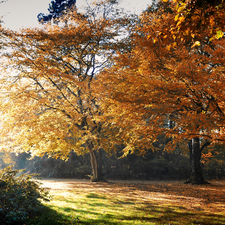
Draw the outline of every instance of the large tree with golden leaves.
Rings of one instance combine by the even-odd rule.
[[[105,98],[102,104],[105,108],[105,115],[108,119],[108,124],[120,125],[119,136],[124,138],[127,147],[123,150],[127,152],[138,148],[140,152],[152,146],[158,135],[163,133],[170,137],[173,144],[182,139],[191,140],[190,146],[192,175],[190,181],[198,183],[204,183],[200,162],[201,152],[207,145],[225,141],[225,74],[225,53],[224,49],[225,41],[219,31],[225,29],[224,24],[220,21],[224,21],[224,3],[214,10],[214,6],[208,5],[208,10],[213,13],[210,16],[210,23],[199,24],[201,31],[191,25],[196,21],[193,17],[181,26],[182,20],[179,16],[181,2],[171,5],[169,11],[162,8],[155,11],[143,14],[140,22],[137,26],[132,41],[136,46],[129,52],[118,54],[115,59],[114,66],[104,71],[99,78],[99,82],[105,86]],[[197,7],[192,13],[198,21],[202,11]],[[170,127],[166,124],[170,122]],[[178,18],[181,22],[177,22]]]
[[[99,118],[102,114],[97,98],[92,94],[95,87],[93,84],[95,77],[103,67],[106,68],[109,64],[109,58],[113,55],[118,43],[118,39],[124,31],[124,26],[129,21],[118,17],[118,11],[112,11],[113,5],[109,0],[92,6],[85,17],[80,15],[76,11],[72,11],[63,18],[66,22],[63,26],[63,21],[57,25],[49,25],[42,29],[30,29],[22,31],[21,33],[9,35],[11,51],[6,54],[7,59],[9,62],[6,66],[5,75],[1,77],[1,124],[2,126],[1,133],[3,148],[7,148],[11,151],[27,151],[34,155],[41,156],[47,153],[51,157],[58,157],[66,159],[71,150],[79,154],[89,153],[90,155],[93,172],[93,181],[98,181],[102,179],[101,174],[101,157],[102,141],[105,137],[102,128],[102,123]]]

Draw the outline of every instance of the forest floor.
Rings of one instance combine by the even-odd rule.
[[[221,181],[210,181],[210,184],[204,185],[197,185],[185,184],[181,181],[125,181],[115,180],[104,183],[93,183],[87,180],[63,179],[52,179],[44,180],[40,181],[43,187],[48,188],[53,198],[49,203],[44,203],[61,214],[69,218],[70,224],[225,224],[225,180]]]

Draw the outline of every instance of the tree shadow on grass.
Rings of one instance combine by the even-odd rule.
[[[106,197],[104,196],[99,195],[95,193],[90,193],[85,197],[89,198],[93,198],[102,199],[106,199]]]
[[[219,225],[225,224],[225,216],[212,214],[207,214],[203,212],[187,212],[184,207],[166,206],[161,206],[154,204],[146,204],[141,207],[137,207],[134,214],[130,216],[113,213],[105,212],[107,213],[102,213],[96,212],[94,208],[88,210],[82,209],[76,209],[69,207],[60,207],[60,210],[69,213],[88,215],[93,215],[98,218],[93,219],[83,218],[77,218],[79,219],[72,224],[103,224],[114,225],[119,224],[117,225],[132,224],[166,224],[195,224],[208,225],[215,224]],[[126,202],[120,204],[124,205],[124,210],[126,207]],[[123,211],[126,213],[126,210]]]
[[[151,206],[147,205],[143,206],[145,207],[138,208],[136,209],[141,211],[145,211],[146,216],[145,217],[131,218],[134,219],[139,219],[142,221],[148,221],[157,224],[199,224],[203,225],[216,224],[221,224],[221,225],[225,223],[225,216],[221,215],[217,215],[209,213],[205,213],[204,211],[187,211],[187,209],[183,207],[175,206],[167,206],[153,205]],[[124,217],[125,220],[128,217]]]
[[[71,218],[65,216],[65,214],[60,213],[57,211],[51,208],[52,207],[43,206],[43,209],[41,213],[39,214],[34,218],[28,221],[29,222],[25,224],[28,225],[66,225],[77,224],[77,221],[71,221]]]
[[[216,202],[220,202],[225,204],[225,182],[221,182],[217,184],[217,183],[212,181],[211,184],[197,185],[187,184],[181,183],[183,182],[169,181],[165,181],[159,182],[155,181],[150,183],[129,184],[125,184],[134,191],[137,190],[151,192],[159,192],[163,194],[169,195],[173,195],[182,196],[189,198],[197,198],[202,199],[205,203]]]

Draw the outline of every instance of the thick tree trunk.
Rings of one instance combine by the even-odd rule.
[[[90,154],[92,170],[93,174],[93,177],[91,179],[92,182],[95,182],[102,181],[102,174],[100,173],[102,173],[101,156],[101,152],[102,151],[98,150],[99,157],[98,158],[96,152],[93,148],[93,145],[91,141],[87,141],[86,144],[87,147]]]
[[[201,184],[207,183],[204,178],[203,176],[203,172],[202,171],[200,159],[201,159],[201,152],[203,148],[200,148],[200,141],[198,137],[194,137],[196,138],[192,138],[192,139],[189,143],[190,158],[191,174],[187,181],[184,183]]]

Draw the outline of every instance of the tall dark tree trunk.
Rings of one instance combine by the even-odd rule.
[[[102,175],[102,153],[100,148],[99,147],[98,154],[98,173],[100,176],[100,180],[103,180]]]
[[[191,161],[191,175],[193,178],[193,183],[195,183],[200,184],[205,183],[201,166],[201,161],[200,163],[201,156],[200,141],[198,137],[194,138],[192,138],[192,144]]]
[[[87,141],[86,144],[87,147],[90,155],[91,164],[92,168],[93,176],[91,180],[94,182],[97,182],[102,180],[102,172],[101,155],[101,150],[99,149],[98,151],[94,150],[93,145],[91,141]],[[98,152],[98,156],[97,158],[97,154]]]
[[[191,139],[188,145],[189,145],[190,158],[191,174],[187,181],[184,183],[202,184],[203,184],[207,183],[204,178],[200,160],[201,158],[201,153],[204,147],[208,146],[210,144],[209,142],[205,143],[201,148],[200,145],[200,141],[198,137],[196,137]]]

